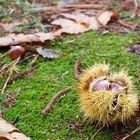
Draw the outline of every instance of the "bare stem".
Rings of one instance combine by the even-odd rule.
[[[9,75],[3,87],[1,94],[3,94],[7,85],[10,78],[13,73],[15,67],[18,62],[19,62],[20,58],[19,56],[14,62],[9,74]]]
[[[72,89],[73,86],[70,86],[66,88],[53,95],[53,96],[49,102],[41,112],[41,113],[47,115],[45,114],[49,113],[52,108],[54,104],[57,100],[59,98],[63,95],[68,91],[71,89]]]

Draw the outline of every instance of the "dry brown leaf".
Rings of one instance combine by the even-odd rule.
[[[28,137],[27,137],[23,134],[19,132],[20,131],[8,122],[4,120],[1,118],[0,119],[0,140],[32,140]]]
[[[7,122],[1,118],[0,119],[0,131],[3,132],[8,133],[14,131],[12,130],[17,131],[19,130],[13,126],[8,122]]]
[[[96,30],[100,28],[100,26],[95,17],[90,17],[89,20],[89,24],[88,31],[91,30]]]
[[[46,40],[50,40],[54,39],[54,33],[52,32],[48,32],[50,33],[36,33],[36,34],[39,38],[41,41],[41,42],[45,42]]]
[[[61,56],[53,51],[54,50],[48,49],[44,49],[41,47],[40,47],[36,49],[38,53],[44,57],[44,58],[48,58],[51,59],[60,57]]]
[[[96,29],[100,28],[99,27],[99,25],[95,18],[96,17],[89,17],[83,14],[61,14],[66,18],[61,18],[57,19],[51,23],[54,25],[58,25],[62,27],[57,31],[58,36],[59,35],[62,33],[75,34],[76,34],[91,30]],[[65,19],[68,18],[70,19]]]
[[[106,26],[104,25],[108,25],[107,24],[111,19],[111,17],[115,14],[111,11],[105,11],[103,12],[97,17],[99,22],[103,25]]]
[[[54,39],[57,36],[61,36],[62,33],[73,34],[77,34],[91,30],[95,30],[98,29],[103,26],[107,25],[107,24],[111,19],[114,15],[114,13],[110,11],[104,11],[97,17],[89,16],[84,14],[78,13],[80,14],[62,14],[63,18],[59,18],[53,21],[52,24],[53,25],[61,26],[60,27],[57,31],[53,32],[45,33],[27,34],[28,35],[23,34],[15,35],[8,35],[10,36],[0,38],[0,46],[8,46],[17,45],[22,43],[39,42],[43,42],[45,41]]]
[[[61,33],[76,34],[81,33],[87,31],[87,27],[84,25],[68,19],[59,18],[61,19],[58,19],[52,22],[52,24],[61,26],[61,27],[56,33],[57,35],[61,35]]]
[[[99,29],[102,25],[107,25],[107,24],[111,19],[112,15],[113,17],[113,12],[109,11],[105,11],[101,13],[97,18],[96,20],[96,17],[90,17],[86,15],[82,14],[63,14],[61,15],[65,17],[64,18],[60,18],[53,21],[52,24],[55,25],[61,26],[61,27],[56,33],[57,35],[61,35],[61,33],[74,34],[76,34],[81,33],[86,31]]]
[[[54,37],[54,33],[50,32],[51,33],[42,33],[30,34],[24,35],[26,34],[20,34],[16,35],[12,34],[6,37],[4,37],[0,38],[0,46],[10,46],[17,45],[22,43],[37,42],[43,42],[47,40],[51,40],[54,39],[55,35]]]

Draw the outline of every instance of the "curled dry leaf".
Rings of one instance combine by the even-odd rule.
[[[17,59],[18,57],[22,57],[25,53],[25,49],[23,47],[19,46],[11,46],[11,48],[8,52],[9,57],[12,59]]]
[[[39,54],[45,58],[47,58],[51,59],[60,57],[61,56],[53,51],[54,50],[48,49],[44,49],[41,47],[40,47],[36,49]]]
[[[0,38],[0,46],[8,46],[17,45],[22,43],[37,42],[43,42],[45,41],[54,39],[55,36],[54,33],[50,32],[51,33],[42,33],[30,34],[24,35],[26,34],[17,34],[19,35],[12,34],[6,37],[4,37]]]
[[[114,13],[110,11],[105,11],[101,13],[97,18],[95,17],[91,17],[84,14],[63,14],[61,15],[65,18],[60,18],[53,21],[52,24],[55,25],[61,26],[61,28],[57,31],[57,35],[60,35],[61,33],[76,34],[81,33],[86,31],[99,29],[102,25],[106,25],[111,19],[114,15]]]
[[[84,14],[78,13],[80,14],[62,14],[63,17],[57,19],[52,22],[52,25],[56,25],[60,27],[57,31],[45,33],[27,34],[28,35],[23,34],[15,35],[8,35],[10,36],[0,38],[0,47],[2,46],[6,46],[17,45],[22,43],[39,42],[44,42],[48,40],[51,40],[57,37],[57,36],[61,36],[62,33],[73,34],[77,34],[91,30],[95,30],[100,28],[101,27],[106,25],[111,19],[115,15],[113,12],[109,11],[103,11],[98,17],[90,16]]]
[[[105,11],[102,13],[97,17],[99,22],[103,25],[106,26],[104,25],[108,25],[107,24],[111,19],[114,15],[115,14],[111,11]]]
[[[30,138],[25,136],[24,134],[19,132],[20,131],[8,122],[4,120],[1,118],[0,119],[0,140],[32,140]]]
[[[87,27],[85,25],[78,23],[77,23],[74,21],[68,19],[60,18],[62,19],[58,19],[53,22],[52,23],[52,24],[61,26],[62,28],[61,27],[58,31],[57,30],[55,34],[59,36],[60,35],[62,34],[60,33],[74,34],[82,33],[83,32],[87,31]]]
[[[54,33],[52,32],[48,32],[50,33],[37,33],[36,36],[38,36],[38,37],[41,42],[45,42],[46,40],[50,40],[54,39]]]

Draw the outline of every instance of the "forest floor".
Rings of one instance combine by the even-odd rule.
[[[19,119],[14,125],[21,130],[24,134],[30,137],[34,140],[64,140],[68,139],[73,140],[89,140],[96,131],[95,124],[89,124],[84,120],[79,112],[79,109],[77,101],[78,95],[76,89],[77,82],[74,76],[74,64],[80,55],[81,61],[81,69],[83,69],[93,65],[96,63],[102,63],[104,62],[109,63],[112,71],[117,71],[124,68],[128,71],[129,75],[133,77],[134,83],[139,93],[140,89],[139,81],[140,79],[140,56],[140,38],[139,31],[117,25],[112,26],[118,26],[118,29],[112,28],[114,29],[106,33],[101,29],[94,31],[90,31],[76,35],[68,35],[51,41],[43,46],[47,48],[52,49],[64,54],[61,57],[51,60],[40,57],[35,63],[36,68],[27,75],[8,85],[2,95],[0,95],[1,101],[1,109],[3,109],[3,118],[10,122],[12,122],[18,115]],[[15,19],[26,20],[28,24],[19,26],[18,28],[14,28],[14,32],[19,33],[27,33],[31,32],[33,33],[39,31],[45,32],[46,28],[43,26],[42,19],[34,13],[28,13],[20,14],[24,11],[31,8],[31,4],[24,1],[15,0],[10,2],[4,0],[0,1],[1,11],[0,18],[1,22],[5,22],[14,21]],[[50,113],[46,115],[41,114],[40,112],[49,101],[54,94],[71,85],[75,85],[68,93],[61,97],[53,107]],[[105,128],[96,136],[95,140],[113,140],[115,136],[115,132],[109,128]],[[128,10],[123,10],[120,13],[121,17],[124,17],[124,21],[133,25],[139,23],[140,14],[133,18],[131,18],[131,12]],[[32,59],[27,59],[27,60],[19,62],[18,67],[18,72],[28,68]],[[5,57],[0,60],[0,67],[13,61],[7,57]],[[14,100],[14,102],[8,101],[8,105],[3,107],[3,100],[8,100],[7,94]],[[120,131],[122,136],[131,130],[130,128],[126,128]],[[2,90],[6,77],[2,77],[0,80],[0,86]],[[137,133],[130,139],[135,140],[140,138],[140,132]],[[0,36],[6,36],[8,32],[1,32]],[[2,56],[6,49],[0,51],[0,56]],[[133,48],[134,44],[137,44],[138,48]],[[14,14],[14,9],[20,10]],[[29,52],[28,56],[33,53]],[[13,14],[9,15],[10,11]],[[30,22],[27,21],[31,18]]]

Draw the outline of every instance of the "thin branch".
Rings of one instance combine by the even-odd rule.
[[[7,55],[9,53],[7,52],[3,54],[0,58],[1,59]]]
[[[126,136],[119,140],[126,140],[132,136],[134,134],[139,131],[140,131],[140,126],[138,127],[129,134],[126,134]]]
[[[70,86],[66,88],[53,95],[53,96],[49,102],[41,112],[41,113],[45,115],[49,113],[53,107],[54,104],[57,100],[59,98],[63,95],[68,91],[71,89],[72,89],[73,86]]]
[[[76,4],[72,5],[71,3],[71,5],[67,5],[66,8],[70,8],[83,9],[99,9],[103,7],[103,5],[95,4]]]
[[[1,94],[3,94],[7,85],[10,78],[13,73],[15,67],[18,62],[19,62],[20,58],[19,56],[14,63],[11,69],[8,77],[3,87]]]
[[[105,127],[103,125],[102,127],[98,129],[94,135],[89,139],[91,140],[95,140],[95,136]]]
[[[31,68],[38,59],[39,57],[39,54],[35,54],[35,55],[30,64],[30,66]]]
[[[61,13],[66,12],[67,12],[71,10],[72,9],[63,8],[56,6],[51,6],[49,7],[44,7],[34,8],[30,9],[30,12],[34,11],[35,12],[45,11],[49,11],[51,15],[52,12],[58,13],[59,11],[59,13],[63,12]]]
[[[126,28],[134,29],[136,27],[131,24],[125,23],[123,20],[119,19],[116,21],[121,25]]]
[[[80,57],[79,57],[76,62],[74,66],[74,71],[75,79],[79,81],[80,77]]]
[[[18,79],[19,79],[25,75],[26,75],[32,71],[34,68],[35,70],[35,67],[31,67],[26,70],[20,72],[15,75],[9,79],[8,80],[7,84],[10,84],[14,81]]]
[[[12,61],[11,63],[7,64],[4,65],[0,71],[0,77],[2,73],[6,68],[7,68],[12,66],[15,62],[16,60]]]
[[[59,13],[63,12],[61,13],[71,11],[77,9],[99,9],[103,7],[103,5],[93,4],[73,4],[75,5],[70,4],[72,5],[67,5],[67,6],[60,8],[62,7],[55,6],[45,7],[33,8],[29,11],[37,11],[35,12],[44,11],[49,11],[51,13],[53,11],[57,12],[56,13],[60,12]]]
[[[137,14],[138,7],[138,3],[137,0],[134,0],[134,3],[135,7],[133,12],[132,13],[131,18],[135,18]]]

